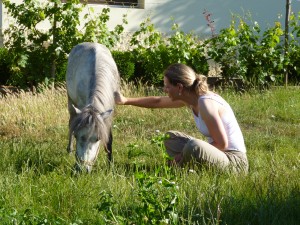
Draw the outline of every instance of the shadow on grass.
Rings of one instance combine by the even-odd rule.
[[[300,196],[299,189],[295,187],[295,188],[289,195],[284,198],[279,198],[278,194],[270,194],[263,197],[256,196],[255,198],[245,198],[242,196],[223,197],[221,202],[217,202],[216,199],[210,198],[204,199],[204,202],[198,204],[202,206],[191,209],[186,207],[183,213],[183,221],[188,221],[190,222],[185,224],[219,224],[242,225],[296,225],[300,224],[300,216],[299,212],[300,206]]]

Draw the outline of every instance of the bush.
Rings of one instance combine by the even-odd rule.
[[[133,53],[136,63],[135,78],[144,82],[156,85],[162,85],[163,81],[163,72],[170,64],[177,63],[185,63],[192,67],[197,73],[206,74],[208,73],[209,68],[205,53],[204,48],[199,41],[199,38],[192,33],[185,34],[184,32],[180,30],[178,24],[174,23],[171,29],[173,34],[166,36],[156,30],[149,18],[140,24],[140,29],[134,33],[130,43],[133,48]]]
[[[123,52],[119,51],[113,51],[112,54],[115,61],[117,65],[121,78],[126,81],[130,81],[134,80],[134,78],[135,64],[133,60],[133,56],[131,52],[127,51]]]
[[[11,65],[11,56],[9,54],[8,50],[5,48],[0,48],[0,75],[1,73],[0,80],[0,85],[6,85],[8,80],[11,75],[11,69],[10,71]]]
[[[289,83],[298,84],[300,83],[300,47],[295,45],[294,47],[293,45],[293,49],[290,49],[290,54],[289,52],[291,62],[289,63],[288,70],[288,77]]]
[[[172,63],[183,63],[192,67],[196,73],[207,75],[209,71],[208,59],[212,59],[220,65],[224,79],[240,78],[247,85],[264,87],[273,84],[284,84],[284,74],[288,73],[293,83],[299,82],[300,76],[300,63],[299,44],[298,40],[300,36],[299,16],[291,16],[291,28],[290,36],[292,40],[288,43],[287,50],[283,42],[284,31],[279,22],[275,22],[273,27],[270,27],[263,33],[257,23],[250,23],[239,16],[234,16],[229,27],[220,30],[219,34],[201,42],[200,38],[192,33],[184,33],[175,22],[171,28],[171,34],[167,36],[156,30],[149,18],[140,24],[140,29],[135,32],[130,41],[131,51],[119,52],[112,52],[120,72],[122,78],[127,81],[139,81],[152,85],[163,85],[163,71]],[[0,63],[1,74],[0,83],[10,84],[21,87],[35,86],[46,80],[58,82],[64,81],[67,63],[67,55],[76,44],[83,42],[96,42],[101,43],[112,49],[119,40],[120,36],[124,29],[122,24],[127,24],[126,14],[121,25],[117,25],[113,30],[108,29],[106,23],[109,19],[109,8],[104,8],[100,15],[94,15],[92,11],[88,14],[84,15],[85,23],[82,30],[76,29],[80,23],[79,16],[86,5],[77,0],[70,0],[65,3],[55,0],[50,0],[46,2],[30,1],[17,5],[7,0],[2,2],[16,22],[4,31],[6,41],[5,46],[8,52],[0,52],[0,57],[4,59]],[[47,31],[43,32],[37,29],[36,25],[48,19],[54,25]],[[11,56],[7,58],[7,53]]]
[[[300,17],[300,13],[299,11],[297,16],[293,14],[291,15],[290,20],[290,25],[291,31],[289,37],[290,39],[287,48],[286,56],[287,60],[285,60],[286,66],[287,64],[288,79],[290,82],[296,84],[300,82],[300,45],[299,41],[300,35],[300,28],[299,23]]]
[[[232,19],[231,24],[228,28],[221,29],[219,35],[206,41],[208,52],[208,56],[221,65],[222,75],[225,79],[240,78],[247,84],[253,86],[259,86],[264,87],[273,84],[283,84],[284,73],[291,62],[290,54],[284,55],[284,45],[282,35],[283,37],[284,31],[279,22],[275,22],[274,25],[269,27],[263,33],[261,30],[258,23],[254,22],[253,24],[249,23],[243,18],[237,16]]]
[[[40,83],[50,79],[51,80],[61,82],[64,78],[67,56],[76,44],[84,42],[96,42],[104,44],[109,48],[113,47],[119,39],[119,35],[123,32],[123,25],[118,25],[112,30],[108,29],[106,23],[109,19],[110,8],[104,8],[100,14],[94,14],[92,10],[84,15],[84,29],[78,28],[81,22],[80,15],[87,3],[82,3],[78,0],[61,1],[59,0],[51,0],[43,2],[39,1],[25,1],[19,4],[13,3],[8,0],[4,0],[3,3],[10,16],[14,19],[14,23],[10,24],[9,28],[4,31],[5,40],[4,45],[12,55],[12,69],[13,73],[8,82],[20,87],[36,86]],[[37,25],[46,21],[50,21],[51,26],[49,30],[40,30]],[[125,15],[122,23],[127,24]]]

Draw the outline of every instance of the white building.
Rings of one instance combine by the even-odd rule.
[[[286,0],[127,0],[123,1],[119,0],[107,0],[118,5],[111,5],[103,4],[104,0],[89,0],[90,6],[94,8],[96,12],[101,10],[104,7],[111,7],[110,19],[108,26],[113,28],[116,25],[122,23],[122,16],[127,13],[128,24],[124,27],[126,32],[131,32],[137,30],[141,22],[148,18],[150,18],[156,29],[164,33],[169,33],[173,22],[171,18],[174,18],[174,22],[180,25],[180,30],[187,32],[193,31],[198,34],[207,36],[211,34],[211,29],[208,27],[204,12],[211,13],[210,19],[212,19],[216,34],[222,28],[229,26],[233,14],[237,14],[242,16],[250,13],[253,21],[257,21],[260,26],[263,29],[271,25],[276,21],[280,21],[284,27],[286,4]],[[2,0],[0,0],[0,28],[2,31],[6,29],[9,23],[9,19],[2,4]],[[300,0],[292,0],[292,12],[297,13],[300,11]],[[121,6],[122,2],[134,2],[136,8]],[[20,0],[10,0],[14,2],[23,2]]]

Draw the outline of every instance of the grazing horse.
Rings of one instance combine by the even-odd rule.
[[[69,141],[67,150],[70,154],[73,149],[73,135],[76,140],[76,162],[75,167],[76,171],[82,171],[83,169],[90,172],[99,152],[100,142],[102,142],[107,153],[109,162],[112,160],[112,120],[115,103],[114,98],[114,94],[119,92],[120,84],[120,79],[118,70],[110,51],[103,45],[96,43],[86,43],[77,44],[71,51],[69,56],[66,77],[66,81],[68,100],[68,108],[70,116],[69,123]]]

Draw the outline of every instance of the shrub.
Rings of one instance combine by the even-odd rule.
[[[14,73],[10,78],[10,82],[18,86],[34,86],[48,78],[55,80],[58,71],[58,81],[61,81],[67,58],[67,55],[76,44],[89,41],[101,43],[110,48],[118,41],[120,35],[123,31],[123,25],[117,25],[111,32],[105,24],[109,19],[109,8],[104,8],[100,14],[94,14],[91,8],[84,16],[85,22],[84,29],[79,29],[80,21],[80,14],[87,3],[82,4],[80,0],[71,0],[64,2],[56,0],[51,0],[43,2],[30,0],[19,4],[12,3],[8,0],[2,2],[7,9],[10,16],[14,18],[14,23],[10,24],[9,28],[4,31],[5,39],[4,45],[12,55],[12,69]],[[42,30],[38,29],[37,25],[46,21],[50,21],[51,26],[49,30]],[[125,15],[122,23],[127,23]]]
[[[223,77],[227,80],[233,78],[239,78],[248,85],[265,87],[271,84],[282,84],[284,76],[287,72],[295,84],[300,78],[299,52],[300,48],[298,40],[300,36],[299,16],[291,15],[291,25],[292,31],[290,35],[292,39],[285,47],[282,39],[284,32],[279,22],[275,22],[273,26],[262,32],[258,24],[250,22],[239,16],[234,16],[229,27],[220,30],[218,36],[213,33],[213,37],[201,42],[199,37],[192,33],[184,33],[174,21],[170,35],[165,35],[157,30],[149,18],[142,22],[139,29],[133,35],[130,41],[131,52],[112,52],[122,77],[125,81],[139,81],[153,85],[163,85],[163,72],[169,64],[178,63],[188,64],[198,73],[207,75],[209,70],[207,59],[212,59],[220,65]],[[84,15],[85,22],[82,30],[78,30],[79,20],[79,14],[86,5],[77,0],[70,0],[63,4],[61,1],[53,0],[42,2],[30,0],[18,5],[7,0],[3,0],[3,3],[11,16],[15,18],[15,24],[11,24],[9,28],[4,31],[6,43],[4,43],[10,55],[9,62],[3,59],[0,63],[2,70],[9,65],[9,72],[4,71],[0,81],[22,87],[34,86],[46,80],[62,82],[65,78],[67,55],[76,44],[87,41],[101,43],[112,49],[117,43],[124,29],[123,24],[127,24],[126,15],[124,15],[122,24],[116,26],[113,30],[109,30],[106,24],[109,19],[110,8],[104,8],[100,15],[93,14],[93,10],[89,9],[88,13]],[[47,31],[39,31],[36,25],[48,19],[53,26]]]
[[[248,25],[245,19],[238,16],[233,18],[229,27],[221,30],[219,35],[206,41],[209,57],[211,58],[221,65],[222,75],[225,79],[228,79],[236,77],[241,79],[248,84],[256,86],[263,86],[268,85],[272,82],[282,83],[285,65],[283,50],[282,36],[284,32],[279,22],[274,23],[274,27],[270,27],[261,34],[260,26],[256,23],[252,24],[253,26]]]
[[[290,20],[290,25],[291,31],[288,37],[290,39],[286,48],[285,66],[287,67],[288,77],[289,81],[296,84],[300,82],[300,46],[299,42],[300,34],[300,27],[299,25],[300,13],[299,11],[297,16],[293,14],[291,15]]]
[[[1,73],[0,80],[0,84],[5,85],[6,85],[8,80],[11,75],[10,66],[11,68],[11,56],[9,54],[8,50],[5,48],[0,48],[0,75]]]
[[[161,32],[157,31],[149,18],[140,24],[140,29],[134,33],[130,43],[132,47],[136,63],[135,78],[155,85],[161,85],[163,81],[163,72],[169,64],[178,63],[184,63],[189,65],[194,68],[197,73],[207,74],[209,67],[206,58],[204,48],[199,41],[199,38],[192,33],[185,34],[184,32],[180,30],[178,24],[174,23],[171,29],[172,34],[168,36],[164,36]]]
[[[125,52],[117,51],[112,51],[112,54],[115,61],[117,65],[121,78],[125,80],[126,81],[132,81],[134,78],[135,64],[133,60],[133,56],[131,52],[129,51],[123,51]]]
[[[134,59],[136,64],[136,68],[134,76],[136,80],[140,80],[145,83],[146,82],[153,84],[157,84],[161,83],[163,67],[164,67],[161,55],[164,47],[163,43],[162,34],[156,30],[154,26],[151,22],[149,18],[140,24],[140,29],[135,32],[134,33],[130,41],[130,45],[132,46]]]
[[[290,45],[289,55],[290,59],[290,63],[288,65],[288,79],[290,83],[299,84],[300,82],[300,46],[297,44],[292,44],[294,45]]]

